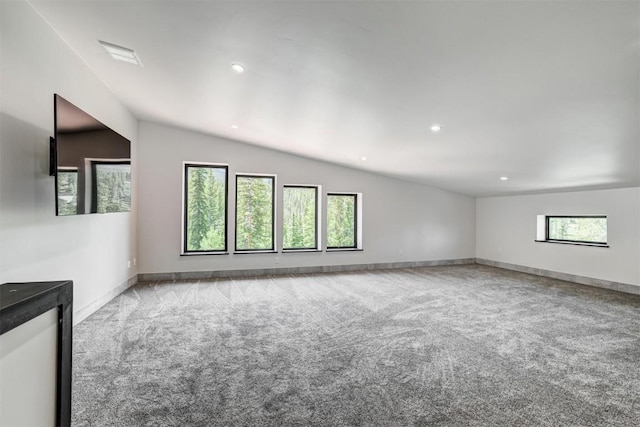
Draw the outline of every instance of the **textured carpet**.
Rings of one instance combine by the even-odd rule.
[[[478,265],[332,274],[303,275],[172,283],[139,284],[126,291],[74,329],[73,424],[99,426],[323,425],[534,426],[625,426],[640,425],[640,297]]]

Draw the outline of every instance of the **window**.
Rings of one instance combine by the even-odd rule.
[[[563,216],[548,216],[540,215],[538,218],[538,240],[543,241],[559,243],[568,243],[588,245],[607,246],[607,217],[603,215]]]
[[[183,253],[223,253],[227,251],[227,210],[228,188],[228,166],[224,165],[202,164],[189,163],[185,165],[184,186],[184,214]]]
[[[116,212],[127,212],[131,211],[131,170],[130,161],[91,161],[91,183],[92,187],[91,196],[91,212],[101,213]]]
[[[360,240],[358,225],[359,214],[358,209],[359,199],[358,194],[330,193],[327,196],[327,249],[356,249],[360,248],[359,242]]]
[[[74,215],[78,213],[78,171],[74,168],[58,168],[56,180],[57,180],[57,214],[61,216],[66,215]]]
[[[235,251],[274,251],[275,199],[275,176],[237,174],[236,179],[236,236]]]
[[[547,240],[553,240],[589,243],[606,244],[607,240],[607,221],[605,216],[582,216],[578,217],[564,216],[547,216]]]
[[[318,249],[318,186],[301,186],[285,185],[283,189],[283,250],[301,250]]]

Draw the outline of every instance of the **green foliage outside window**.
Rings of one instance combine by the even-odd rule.
[[[96,194],[93,196],[97,198],[96,209],[96,213],[121,212],[129,212],[131,209],[131,179],[130,164],[119,164],[99,163],[94,165],[95,169],[95,176]]]
[[[329,194],[327,197],[327,248],[356,248],[356,195]]]
[[[77,185],[78,175],[77,171],[71,171],[57,170],[58,211],[58,215],[73,215],[77,214],[77,200],[78,190]]]
[[[317,188],[313,187],[305,187],[285,186],[283,192],[283,249],[313,249],[317,247],[317,240],[316,236],[317,222],[316,216],[317,208]]]
[[[236,250],[274,250],[274,237],[273,233],[274,227],[274,177],[244,176],[238,175],[236,181]]]
[[[607,243],[607,219],[604,217],[548,217],[548,239],[553,240],[561,240],[581,242],[602,243]]]
[[[186,226],[186,251],[226,251],[226,179],[227,171],[225,167],[187,165],[186,182],[187,187]]]

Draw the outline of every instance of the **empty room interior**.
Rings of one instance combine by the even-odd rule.
[[[270,425],[275,426],[471,426],[631,426],[640,424],[640,1],[123,1],[1,0],[0,5],[0,271],[2,318],[0,341],[0,425],[148,426]]]

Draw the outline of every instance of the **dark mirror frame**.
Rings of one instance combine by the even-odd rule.
[[[54,93],[54,137],[50,139],[50,175],[55,176],[55,207],[57,216],[96,213],[127,212],[131,211],[131,170],[121,172],[112,172],[109,177],[95,175],[95,164],[131,165],[131,142],[127,139],[59,95]],[[75,202],[75,212],[72,206],[62,213],[59,171],[76,170],[75,189],[71,186],[75,193],[70,200]],[[102,201],[106,192],[109,203],[99,203],[98,188],[102,189]]]

